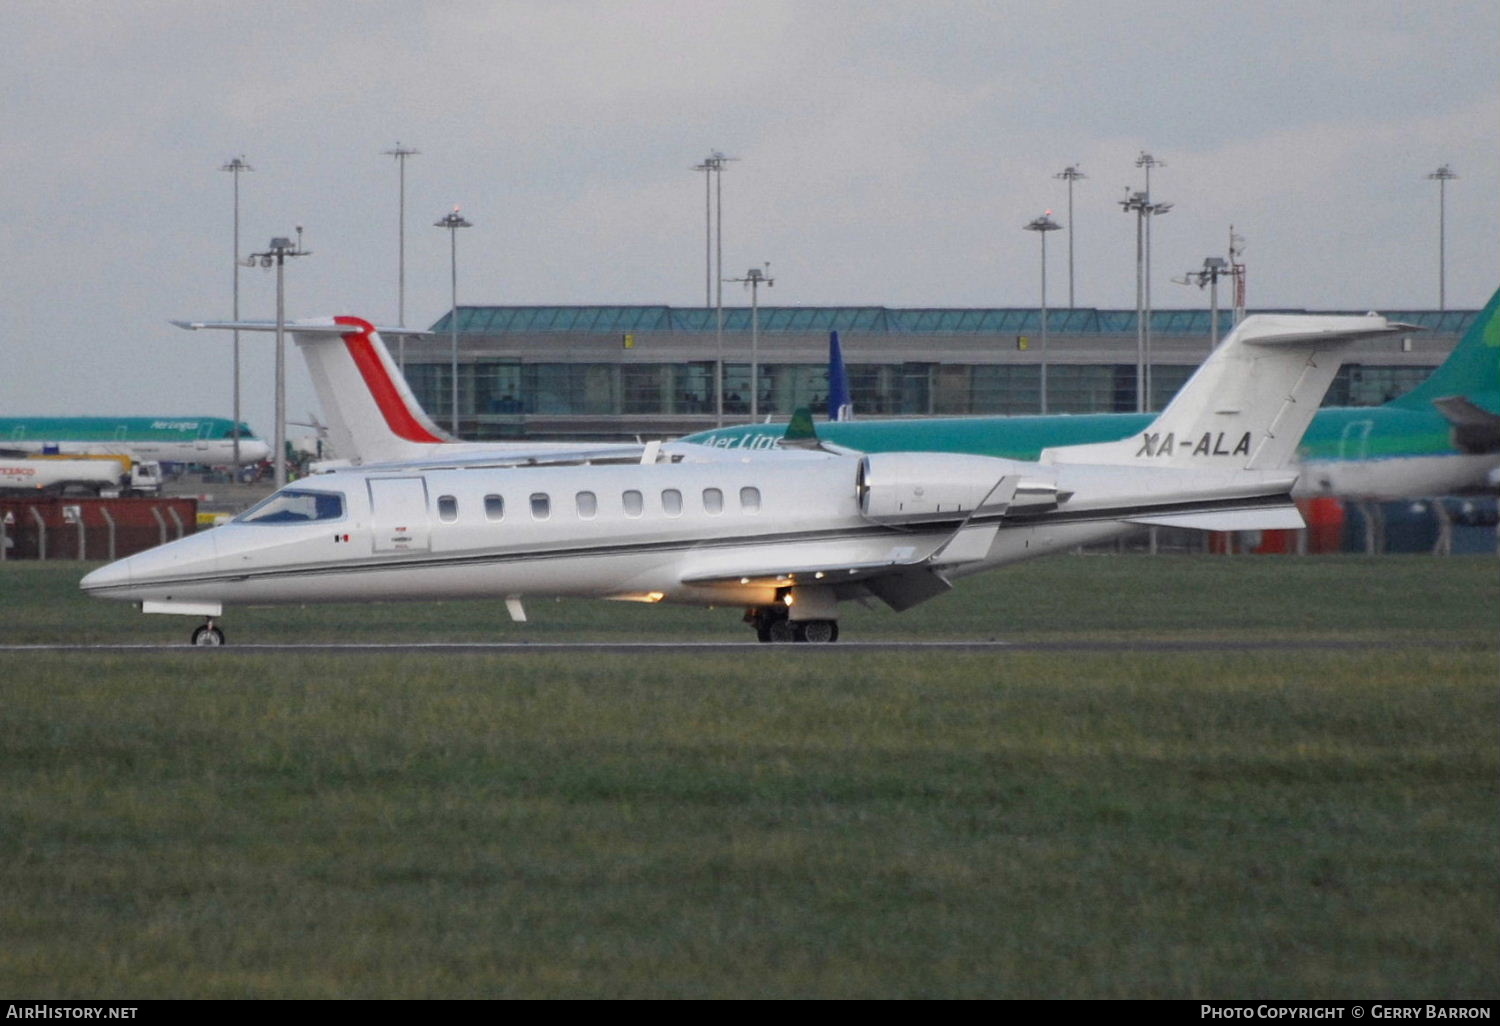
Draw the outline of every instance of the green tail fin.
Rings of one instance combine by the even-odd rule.
[[[1460,396],[1472,399],[1479,395],[1490,399],[1490,404],[1500,403],[1500,291],[1497,290],[1444,362],[1425,381],[1410,392],[1392,401],[1388,405],[1404,408],[1430,410],[1432,401],[1446,397]]]

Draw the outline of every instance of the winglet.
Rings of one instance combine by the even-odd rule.
[[[820,445],[809,407],[799,407],[794,413],[789,423],[785,434],[779,444],[783,447],[792,448],[817,449]]]

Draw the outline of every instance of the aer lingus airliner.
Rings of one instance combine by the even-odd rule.
[[[504,597],[519,620],[526,596],[574,596],[742,607],[761,641],[836,640],[839,602],[873,597],[900,611],[935,597],[962,576],[1157,525],[1227,530],[1299,527],[1303,524],[1289,496],[1296,478],[1291,459],[1350,342],[1409,330],[1382,317],[1256,315],[1239,324],[1151,425],[1123,440],[1044,449],[1034,461],[949,453],[740,452],[679,443],[542,458],[442,451],[412,460],[334,470],[290,485],[221,527],[109,564],[82,579],[82,590],[99,597],[136,602],[147,612],[202,616],[194,643],[222,644],[218,617],[234,605]]]
[[[1354,499],[1393,499],[1442,495],[1495,488],[1500,482],[1500,297],[1498,290],[1442,365],[1416,389],[1379,407],[1329,407],[1318,410],[1296,455],[1297,496],[1331,495]],[[1153,419],[1151,414],[1090,414],[1086,415],[1002,416],[910,419],[857,419],[817,425],[816,434],[821,441],[861,452],[934,451],[1034,460],[1046,447],[1076,445],[1135,436]],[[787,438],[787,425],[754,424],[703,431],[683,440],[737,450],[773,448]]]
[[[63,454],[118,454],[145,461],[195,463],[216,466],[231,465],[234,454],[234,421],[211,417],[89,417],[0,417],[0,449],[30,453]],[[267,458],[271,447],[252,433],[246,424],[239,424],[240,463],[248,465]]]

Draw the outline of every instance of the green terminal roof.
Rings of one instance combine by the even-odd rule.
[[[858,307],[760,307],[759,330],[764,333],[800,333],[836,330],[868,335],[939,334],[1004,334],[1041,331],[1041,308],[896,308],[864,306]],[[714,309],[660,305],[618,306],[461,306],[457,309],[459,333],[489,335],[505,334],[666,332],[711,333],[715,327]],[[1135,333],[1136,311],[1090,308],[1048,309],[1048,331],[1066,335]],[[1389,318],[1445,334],[1462,334],[1477,316],[1478,310],[1381,311]],[[1152,332],[1163,335],[1207,335],[1211,329],[1211,313],[1208,309],[1154,310],[1151,315]],[[749,332],[752,321],[749,307],[727,307],[723,309],[724,331]],[[1285,313],[1363,313],[1367,311],[1316,311],[1281,309],[1249,311]],[[450,315],[445,313],[431,328],[434,333],[450,332]],[[1220,310],[1221,325],[1229,325],[1230,311]]]

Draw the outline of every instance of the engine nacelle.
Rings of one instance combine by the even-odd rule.
[[[938,453],[887,453],[866,455],[860,463],[856,484],[861,513],[867,519],[882,523],[908,523],[961,520],[975,513],[1002,513],[1009,505],[1019,479],[1010,462],[988,457]]]

